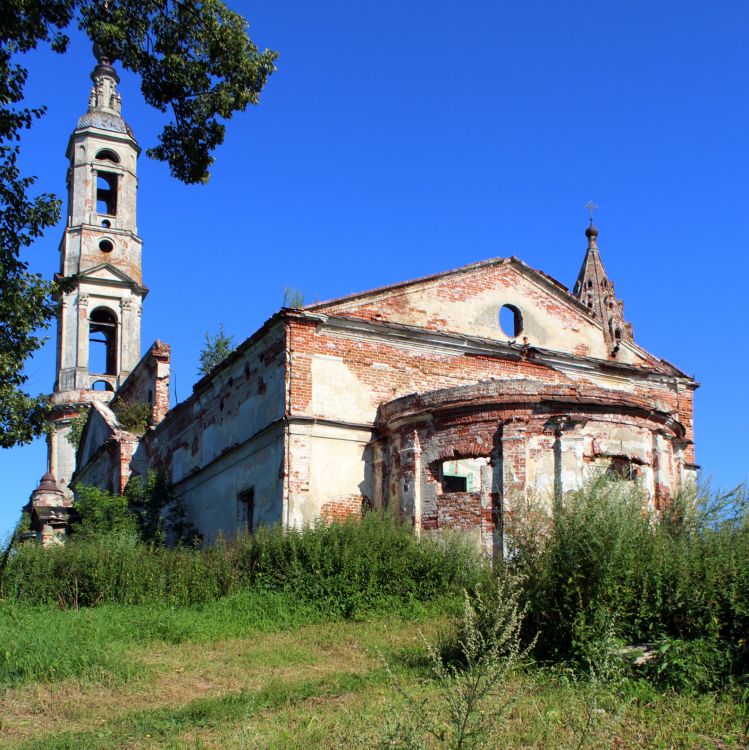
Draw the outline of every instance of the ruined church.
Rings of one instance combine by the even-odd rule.
[[[280,309],[211,372],[195,384],[190,398],[169,408],[170,347],[156,340],[141,357],[140,322],[147,291],[142,278],[142,243],[136,224],[137,161],[140,149],[121,112],[117,72],[102,58],[93,71],[89,105],[69,138],[67,220],[60,248],[59,275],[76,279],[60,302],[47,472],[30,499],[33,528],[43,544],[62,538],[70,520],[75,484],[86,484],[121,493],[131,476],[162,471],[205,543],[268,523],[291,526],[361,514],[364,508],[394,507],[418,534],[459,528],[490,556],[501,554],[503,519],[514,503],[536,498],[553,504],[599,470],[640,481],[655,509],[694,479],[693,396],[697,383],[674,366],[639,347],[601,260],[596,227],[588,226],[583,262],[572,289],[515,257],[494,259],[296,309]],[[133,431],[121,422],[122,405],[138,405],[147,412],[147,428]],[[73,420],[87,410],[88,416],[77,450],[67,438]]]

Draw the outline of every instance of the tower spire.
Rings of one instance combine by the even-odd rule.
[[[601,259],[597,241],[599,232],[593,223],[592,211],[598,207],[590,201],[586,206],[590,212],[590,223],[585,232],[588,246],[572,293],[588,308],[590,315],[601,321],[603,328],[603,335],[611,354],[615,356],[622,341],[633,341],[632,325],[624,320],[623,302],[616,299],[614,285],[607,276]]]

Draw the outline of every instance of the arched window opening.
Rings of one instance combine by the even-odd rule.
[[[100,391],[114,391],[113,386],[108,382],[103,380],[99,380],[94,382],[91,386],[93,390]]]
[[[96,196],[97,206],[97,212],[100,214],[105,214],[113,216],[117,214],[117,175],[104,172],[97,172],[97,192]]]
[[[120,162],[119,156],[113,151],[109,149],[104,149],[99,151],[96,155],[96,159],[102,161],[108,161],[117,164]]]
[[[117,318],[111,310],[104,308],[98,308],[91,312],[89,320],[89,372],[101,374],[115,375],[117,371]]]
[[[504,334],[510,337],[517,337],[523,332],[523,324],[522,315],[519,309],[513,305],[506,304],[501,307],[499,314],[499,325]]]
[[[149,389],[147,396],[147,403],[150,405],[154,404],[153,403],[153,391]]]

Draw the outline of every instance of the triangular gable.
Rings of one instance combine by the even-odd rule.
[[[138,286],[137,282],[119,269],[107,263],[103,263],[80,272],[79,277],[83,279],[94,279],[98,282],[114,282],[118,284],[126,284],[132,286]]]
[[[611,354],[604,337],[602,323],[589,314],[586,307],[555,279],[530,267],[515,257],[491,259],[437,274],[307,306],[306,311],[396,323],[452,333],[524,344],[525,340],[531,346],[599,359],[609,359]],[[662,363],[637,346],[623,343],[615,359],[619,362],[662,369]],[[501,329],[499,317],[503,305],[518,310],[521,322],[520,331]]]
[[[97,401],[92,401],[89,415],[83,430],[77,453],[77,467],[83,467],[91,460],[103,445],[116,435],[122,428],[115,414],[108,406]]]

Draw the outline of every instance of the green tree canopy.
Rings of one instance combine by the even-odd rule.
[[[225,335],[223,323],[221,324],[218,333],[213,335],[206,331],[205,334],[205,342],[200,354],[200,360],[199,371],[200,375],[204,375],[210,372],[222,362],[234,349],[233,342],[233,337]]]
[[[26,443],[45,429],[46,400],[25,393],[24,363],[45,342],[43,333],[56,313],[54,297],[60,286],[31,273],[20,254],[60,218],[60,201],[51,194],[31,195],[35,178],[21,175],[18,166],[20,133],[45,113],[45,108],[23,107],[23,92],[29,71],[22,65],[23,54],[45,44],[62,54],[70,41],[65,31],[74,23],[93,41],[97,55],[139,75],[145,100],[161,112],[171,112],[156,145],[146,150],[149,156],[167,163],[172,175],[187,184],[207,182],[215,148],[224,141],[225,121],[257,101],[269,75],[275,70],[276,51],[259,51],[248,35],[247,21],[217,0],[51,0],[4,0],[0,5],[0,448]]]

